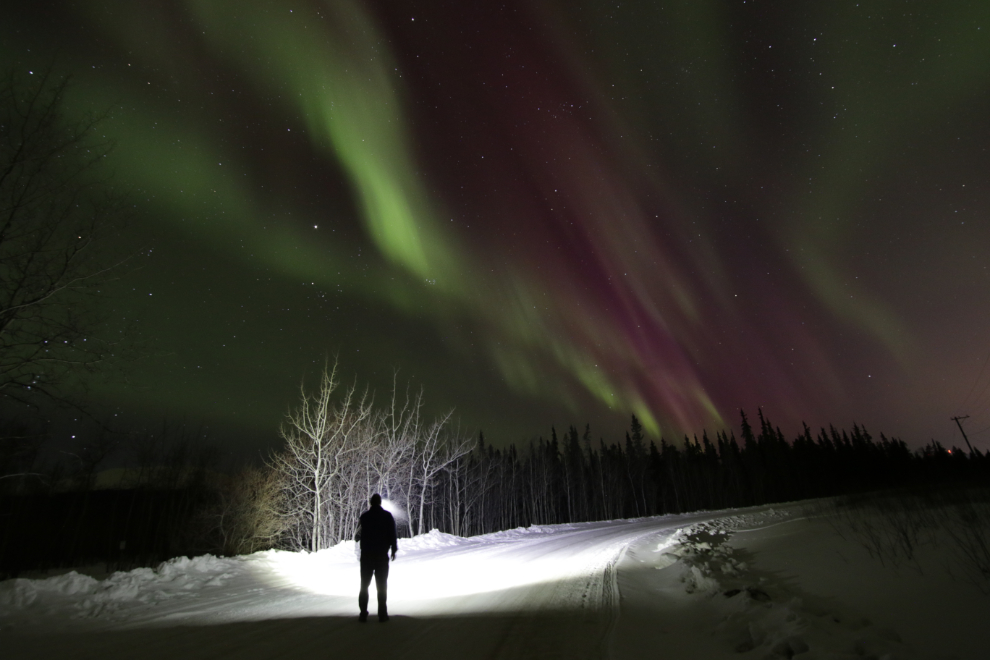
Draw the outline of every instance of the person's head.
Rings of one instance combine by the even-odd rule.
[[[371,496],[370,501],[371,506],[375,506],[376,507],[381,506],[382,499],[379,494],[376,493]]]

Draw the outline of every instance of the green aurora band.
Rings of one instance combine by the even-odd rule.
[[[553,328],[561,324],[557,310],[547,309],[528,280],[509,273],[499,298],[472,296],[473,291],[492,288],[474,276],[459,252],[456,239],[442,230],[437,200],[431,198],[416,170],[405,131],[396,65],[373,21],[356,2],[324,2],[309,10],[286,11],[276,2],[189,2],[190,12],[219,56],[233,59],[245,72],[252,72],[261,92],[275,93],[265,85],[281,80],[292,92],[285,97],[304,116],[311,138],[319,148],[330,150],[348,172],[361,204],[367,231],[385,256],[453,301],[456,307],[484,317],[487,323],[502,330],[489,342],[489,352],[509,381],[524,391],[538,393],[541,376],[531,357],[534,351],[547,354],[572,373],[581,384],[607,406],[633,411],[653,433],[659,433],[658,417],[633,387],[611,379],[580,346],[569,344]],[[698,406],[713,420],[719,416],[699,383],[682,375],[666,387],[678,395],[674,418],[683,425],[700,421],[690,410]],[[629,354],[623,359],[633,363],[637,356]]]

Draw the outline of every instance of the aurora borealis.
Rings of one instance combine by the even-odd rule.
[[[506,442],[589,421],[597,435],[617,435],[633,412],[665,438],[736,423],[739,408],[762,408],[781,427],[861,424],[916,444],[959,436],[949,416],[969,413],[974,445],[990,443],[990,375],[980,369],[990,355],[990,5],[981,1],[785,3],[697,0],[656,3],[185,0],[109,2],[41,2],[0,9],[3,59],[20,71],[53,66],[71,73],[79,113],[111,108],[102,130],[115,142],[114,181],[134,192],[139,216],[126,243],[142,250],[141,264],[111,291],[115,314],[132,322],[154,349],[120,376],[90,388],[97,405],[149,420],[168,415],[201,420],[228,437],[272,438],[304,375],[335,354],[346,374],[381,391],[396,370],[425,387],[431,407],[455,407],[465,427]]]

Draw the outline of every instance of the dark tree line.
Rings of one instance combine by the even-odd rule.
[[[647,439],[635,417],[622,442],[612,444],[571,427],[563,434],[498,448],[481,436],[468,453],[462,440],[441,451],[431,448],[431,434],[371,431],[404,428],[410,425],[377,423],[362,430],[353,442],[364,449],[352,453],[372,462],[342,473],[345,490],[326,490],[338,515],[353,517],[364,508],[370,491],[380,491],[412,515],[400,516],[403,536],[431,529],[467,536],[532,525],[604,520],[737,507],[924,485],[990,483],[990,453],[946,448],[935,441],[915,452],[899,439],[872,436],[860,426],[840,431],[831,426],[814,433],[807,426],[790,441],[759,412],[754,426],[743,413],[739,430],[687,438],[678,444]],[[102,562],[115,569],[149,565],[180,554],[239,554],[272,547],[305,549],[313,539],[300,537],[298,512],[312,503],[299,497],[299,482],[274,462],[226,474],[219,471],[215,453],[198,434],[163,427],[163,432],[130,440],[136,462],[126,481],[115,488],[95,488],[96,470],[111,448],[97,441],[39,478],[24,451],[13,451],[0,462],[19,476],[0,481],[0,577],[24,570]],[[428,479],[416,456],[444,456]],[[406,448],[387,461],[389,454],[367,448]],[[321,548],[350,536],[345,528]],[[7,428],[10,438],[24,436],[23,430]],[[409,434],[409,443],[394,440]]]
[[[731,431],[685,438],[682,445],[647,440],[635,416],[623,443],[607,444],[602,440],[592,441],[590,427],[580,433],[572,426],[560,438],[554,429],[549,438],[500,449],[484,442],[483,435],[475,451],[462,459],[438,481],[432,500],[431,521],[439,529],[467,536],[523,526],[601,520],[748,506],[926,484],[989,479],[990,455],[947,448],[934,441],[921,450],[912,452],[903,441],[882,435],[877,440],[857,424],[848,432],[829,427],[815,434],[807,427],[790,441],[759,412],[757,429],[742,412],[739,438]]]
[[[222,485],[227,487],[229,479],[217,472],[219,454],[200,434],[166,426],[160,432],[123,439],[101,434],[71,451],[59,451],[60,461],[44,466],[28,461],[2,460],[7,451],[20,449],[0,428],[0,465],[11,471],[0,473],[0,578],[28,570],[103,563],[108,571],[150,565],[178,555],[208,552],[224,546],[215,540],[205,516],[219,509]],[[102,470],[107,459],[121,452],[125,441],[132,459],[130,469]],[[45,434],[34,432],[33,454]],[[27,452],[20,450],[16,458]]]

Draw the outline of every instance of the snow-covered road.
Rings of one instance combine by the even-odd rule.
[[[711,514],[699,515],[525,528],[467,539],[436,533],[401,541],[399,559],[392,564],[389,582],[391,620],[383,626],[373,618],[363,626],[356,621],[357,561],[350,543],[313,555],[272,551],[235,559],[202,558],[174,561],[153,572],[147,569],[117,574],[102,583],[79,575],[36,581],[18,580],[20,592],[8,587],[2,621],[6,639],[22,654],[38,657],[132,657],[138,645],[145,658],[286,657],[291,653],[317,650],[340,658],[371,645],[390,658],[449,657],[603,657],[619,611],[615,564],[625,549],[640,538],[663,540],[693,521],[711,518]]]
[[[890,628],[875,625],[833,593],[822,599],[799,586],[798,574],[815,577],[830,565],[838,542],[826,525],[805,520],[800,506],[519,529],[466,539],[434,532],[400,542],[400,554],[390,571],[388,624],[357,622],[358,569],[352,543],[314,554],[269,551],[245,557],[176,559],[154,569],[116,573],[101,582],[75,573],[45,579],[0,581],[0,654],[4,658],[151,658],[351,658],[637,658],[658,655],[668,658],[734,658],[753,649],[759,657],[841,658],[860,656],[920,657]],[[862,599],[880,574],[865,563],[844,600]],[[841,547],[842,571],[849,574],[851,548]],[[757,566],[759,555],[779,555],[773,566]],[[985,601],[967,592],[971,609],[985,607]],[[945,599],[960,602],[958,588]],[[947,616],[938,625],[953,625]]]

